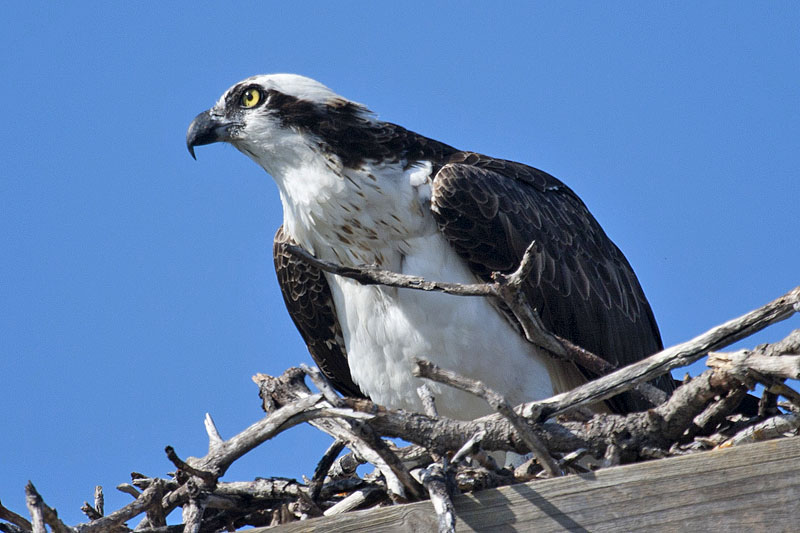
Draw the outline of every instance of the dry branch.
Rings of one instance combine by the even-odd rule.
[[[153,485],[141,493],[137,499],[124,507],[110,514],[85,524],[78,524],[74,529],[79,533],[103,533],[114,530],[130,519],[146,511],[147,508],[155,502],[158,494],[156,485]]]
[[[26,487],[26,505],[32,517],[32,529],[33,533],[46,533],[45,521],[44,516],[43,502],[41,497],[30,482]]]
[[[450,483],[447,482],[448,470],[438,463],[434,462],[427,468],[422,470],[422,483],[428,492],[438,519],[438,533],[455,533],[456,514],[451,495]]]
[[[94,508],[99,515],[102,516],[104,515],[104,496],[102,486],[98,485],[95,487],[94,498]]]
[[[309,496],[315,502],[318,498],[325,478],[334,462],[345,447],[345,443],[339,440],[335,440],[326,451],[318,463],[311,481],[309,484]]]
[[[353,492],[348,496],[328,509],[324,513],[325,516],[332,516],[356,509],[365,505],[372,500],[373,501],[385,495],[385,490],[379,487],[371,486]]]
[[[360,424],[356,421],[343,419],[345,415],[352,415],[348,418],[358,418],[358,414],[351,411],[346,412],[340,411],[340,419],[321,420],[319,419],[311,421],[312,425],[334,437],[345,442],[360,456],[377,467],[385,477],[390,494],[397,500],[418,499],[422,496],[422,489],[395,455],[374,433],[372,428]],[[279,405],[288,400],[305,397],[311,393],[302,381],[302,376],[307,375],[299,368],[297,372],[287,373],[277,380],[268,376],[258,376],[253,379],[260,385],[260,393],[265,405]],[[325,382],[317,369],[308,369],[320,384]],[[327,394],[333,394],[339,401],[332,389]]]
[[[790,414],[778,415],[753,426],[747,427],[724,444],[727,445],[736,445],[778,438],[786,434],[795,433],[800,427],[800,416],[795,412]]]
[[[421,469],[418,478],[427,491],[437,516],[437,524],[438,533],[454,533],[456,516],[452,496],[456,492],[454,476],[449,468],[450,464],[446,456],[441,456],[437,454],[431,454],[434,461],[425,468]],[[422,402],[425,414],[434,418],[438,417],[438,411],[436,407],[434,395],[427,385],[423,384],[417,388],[417,393]]]
[[[25,531],[32,531],[33,527],[30,521],[29,521],[20,515],[6,508],[0,502],[0,520],[3,520]]]
[[[708,365],[717,368],[721,368],[738,375],[744,376],[751,373],[763,374],[782,379],[800,379],[800,355],[790,355],[800,353],[800,329],[794,331],[781,342],[752,350],[741,350],[731,353],[709,352]]]
[[[26,496],[26,504],[31,512],[32,520],[32,530],[36,533],[46,531],[45,524],[49,525],[54,533],[73,533],[74,529],[69,527],[61,521],[56,511],[47,505],[32,483],[29,481],[25,488]]]
[[[529,418],[548,418],[580,406],[598,402],[630,389],[635,385],[655,378],[675,368],[689,365],[704,356],[710,351],[725,347],[763,329],[776,322],[787,319],[795,313],[800,306],[800,287],[796,287],[781,297],[753,311],[714,328],[684,343],[668,348],[635,363],[569,391],[539,402],[527,403],[520,413]]]
[[[453,372],[444,370],[426,361],[417,360],[412,373],[416,376],[431,379],[454,387],[460,390],[473,394],[482,398],[496,411],[508,420],[519,434],[529,449],[537,459],[549,476],[554,477],[562,475],[560,468],[550,455],[546,447],[535,433],[529,429],[528,423],[519,415],[513,409],[507,400],[500,394],[486,386],[482,382],[460,376]]]
[[[493,273],[493,283],[464,284],[427,280],[421,277],[401,274],[368,265],[350,267],[319,259],[299,246],[287,245],[287,251],[320,270],[355,280],[364,285],[382,285],[392,287],[437,292],[460,296],[494,297],[504,302],[516,317],[527,340],[557,357],[574,362],[596,375],[602,375],[614,369],[614,365],[565,339],[551,333],[545,328],[538,315],[533,309],[521,288],[523,282],[528,276],[533,265],[533,252],[537,243],[532,242],[526,250],[516,271],[507,275],[499,273]]]

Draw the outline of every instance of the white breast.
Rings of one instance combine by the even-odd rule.
[[[422,383],[410,374],[413,358],[425,358],[440,366],[480,380],[505,395],[513,404],[549,397],[553,392],[547,358],[536,352],[483,297],[463,297],[410,290],[363,286],[351,281],[329,276],[340,322],[343,328],[351,372],[354,380],[374,400],[387,406],[418,411],[422,408],[415,389]],[[439,233],[414,240],[402,264],[401,272],[433,279],[469,283],[475,279]],[[491,411],[484,401],[439,384],[429,384],[437,398],[437,406],[441,414],[452,418],[471,419]]]

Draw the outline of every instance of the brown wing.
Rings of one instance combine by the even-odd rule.
[[[478,277],[487,281],[494,270],[507,273],[516,269],[525,250],[532,240],[536,242],[535,266],[527,285],[527,295],[538,311],[545,325],[554,333],[570,340],[618,366],[625,366],[663,348],[655,319],[634,272],[621,252],[607,236],[577,195],[557,179],[542,171],[525,165],[468,152],[458,152],[450,157],[434,178],[432,208],[441,231]],[[622,412],[649,407],[630,395],[621,395],[610,402],[612,409]],[[670,377],[665,375],[654,384],[668,392],[675,388]]]
[[[322,272],[291,255],[286,248],[288,244],[296,244],[283,230],[282,225],[275,234],[273,251],[276,273],[287,310],[305,342],[312,357],[322,372],[343,395],[354,397],[365,397],[357,385],[353,382],[348,365],[343,337],[333,304],[330,288]]]

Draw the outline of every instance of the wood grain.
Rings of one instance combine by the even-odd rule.
[[[537,481],[457,496],[454,500],[457,516],[457,531],[520,531],[524,532],[583,531],[601,532],[620,531],[798,531],[800,515],[800,436],[602,470],[596,473]],[[429,501],[412,504],[354,512],[339,516],[294,523],[269,529],[269,533],[310,532],[436,532],[437,518]],[[266,533],[268,529],[253,529],[254,533]]]

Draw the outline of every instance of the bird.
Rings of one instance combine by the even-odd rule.
[[[227,89],[212,108],[197,115],[186,132],[186,146],[194,159],[197,146],[220,142],[231,144],[264,169],[277,185],[284,218],[274,237],[273,250],[276,273],[285,305],[316,364],[337,390],[346,396],[365,397],[388,407],[423,412],[417,389],[424,381],[435,396],[439,415],[467,421],[491,412],[491,408],[476,396],[411,375],[416,357],[482,382],[514,404],[544,399],[586,382],[591,376],[576,365],[553,357],[525,339],[518,322],[505,306],[489,298],[460,296],[365,284],[319,270],[293,255],[288,247],[297,245],[318,258],[346,266],[373,265],[386,270],[447,282],[470,283],[490,281],[493,272],[514,272],[528,246],[533,242],[533,268],[522,289],[548,330],[621,367],[663,349],[657,322],[632,267],[574,191],[550,174],[525,164],[462,150],[380,119],[368,107],[339,95],[318,81],[294,73],[251,76]],[[647,409],[651,404],[626,392],[597,408],[622,413]],[[653,383],[668,393],[673,387],[671,379],[663,377]]]

